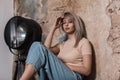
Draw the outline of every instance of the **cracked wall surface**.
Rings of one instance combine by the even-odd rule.
[[[110,33],[108,39],[108,41],[113,50],[113,53],[119,54],[120,52],[120,0],[112,0],[109,4],[107,8],[107,12],[111,19],[111,24]]]
[[[40,24],[44,32],[43,35],[45,38],[49,31],[49,30],[53,24],[56,18],[62,14],[63,12],[68,11],[74,12],[82,18],[86,26],[86,29],[88,38],[92,44],[93,46],[93,66],[92,73],[90,76],[91,80],[120,80],[120,0],[14,0],[14,15],[17,15],[25,17],[34,19],[35,20]],[[61,34],[59,30],[55,33],[53,44],[55,44],[58,40],[58,35],[62,35]]]
[[[110,4],[107,6],[107,13],[109,16],[111,20],[111,28],[110,29],[108,38],[108,42],[112,49],[113,53],[112,53],[114,58],[113,59],[113,60],[117,67],[117,69],[116,74],[117,72],[116,77],[117,77],[116,80],[120,80],[120,0],[112,0],[108,3]]]

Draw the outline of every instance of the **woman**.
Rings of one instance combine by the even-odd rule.
[[[82,80],[82,76],[80,75],[89,75],[91,71],[92,57],[92,53],[90,44],[88,40],[88,39],[85,38],[85,29],[81,19],[76,15],[72,13],[68,12],[66,12],[63,17],[59,17],[56,22],[54,26],[51,29],[44,43],[44,45],[41,44],[43,43],[38,42],[34,42],[31,47],[29,51],[28,56],[26,62],[26,67],[24,72],[20,80],[30,80],[32,76],[33,76],[35,72],[38,72],[40,76],[40,80]],[[67,37],[67,40],[61,43],[59,43],[52,47],[51,46],[52,41],[54,32],[57,31],[55,30],[59,28],[62,27],[62,30],[66,33]]]

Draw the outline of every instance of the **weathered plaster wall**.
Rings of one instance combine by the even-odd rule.
[[[41,25],[44,32],[44,36],[46,36],[49,31],[50,28],[54,22],[56,18],[56,17],[60,16],[63,12],[67,11],[71,11],[74,12],[80,16],[81,16],[85,23],[87,32],[88,38],[91,42],[93,46],[93,59],[94,57],[93,66],[93,74],[91,75],[92,80],[120,80],[120,42],[119,44],[120,38],[120,0],[14,0],[15,4],[14,9],[15,9],[14,14],[17,15],[23,16],[34,19],[35,20]],[[58,35],[60,35],[59,31],[57,31],[54,37],[54,43],[56,43],[58,38]]]

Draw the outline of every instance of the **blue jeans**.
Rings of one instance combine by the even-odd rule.
[[[81,75],[75,72],[70,69],[65,65],[64,64],[61,60],[56,57],[52,52],[43,45],[41,44],[43,43],[38,42],[34,42],[31,46],[29,50],[28,57],[27,55],[26,63],[29,64],[33,65],[35,69],[38,73],[40,77],[40,80],[82,80]]]

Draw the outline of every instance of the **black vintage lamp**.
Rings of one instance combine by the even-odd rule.
[[[14,75],[14,79],[12,80],[19,80],[19,79],[22,74],[24,70],[25,62],[28,51],[31,45],[34,41],[41,41],[42,35],[42,30],[40,25],[35,21],[31,19],[27,19],[20,16],[15,16],[11,18],[7,23],[5,27],[4,34],[4,38],[7,45],[12,53],[18,57],[17,61],[16,59],[17,66],[16,64],[16,69]]]

